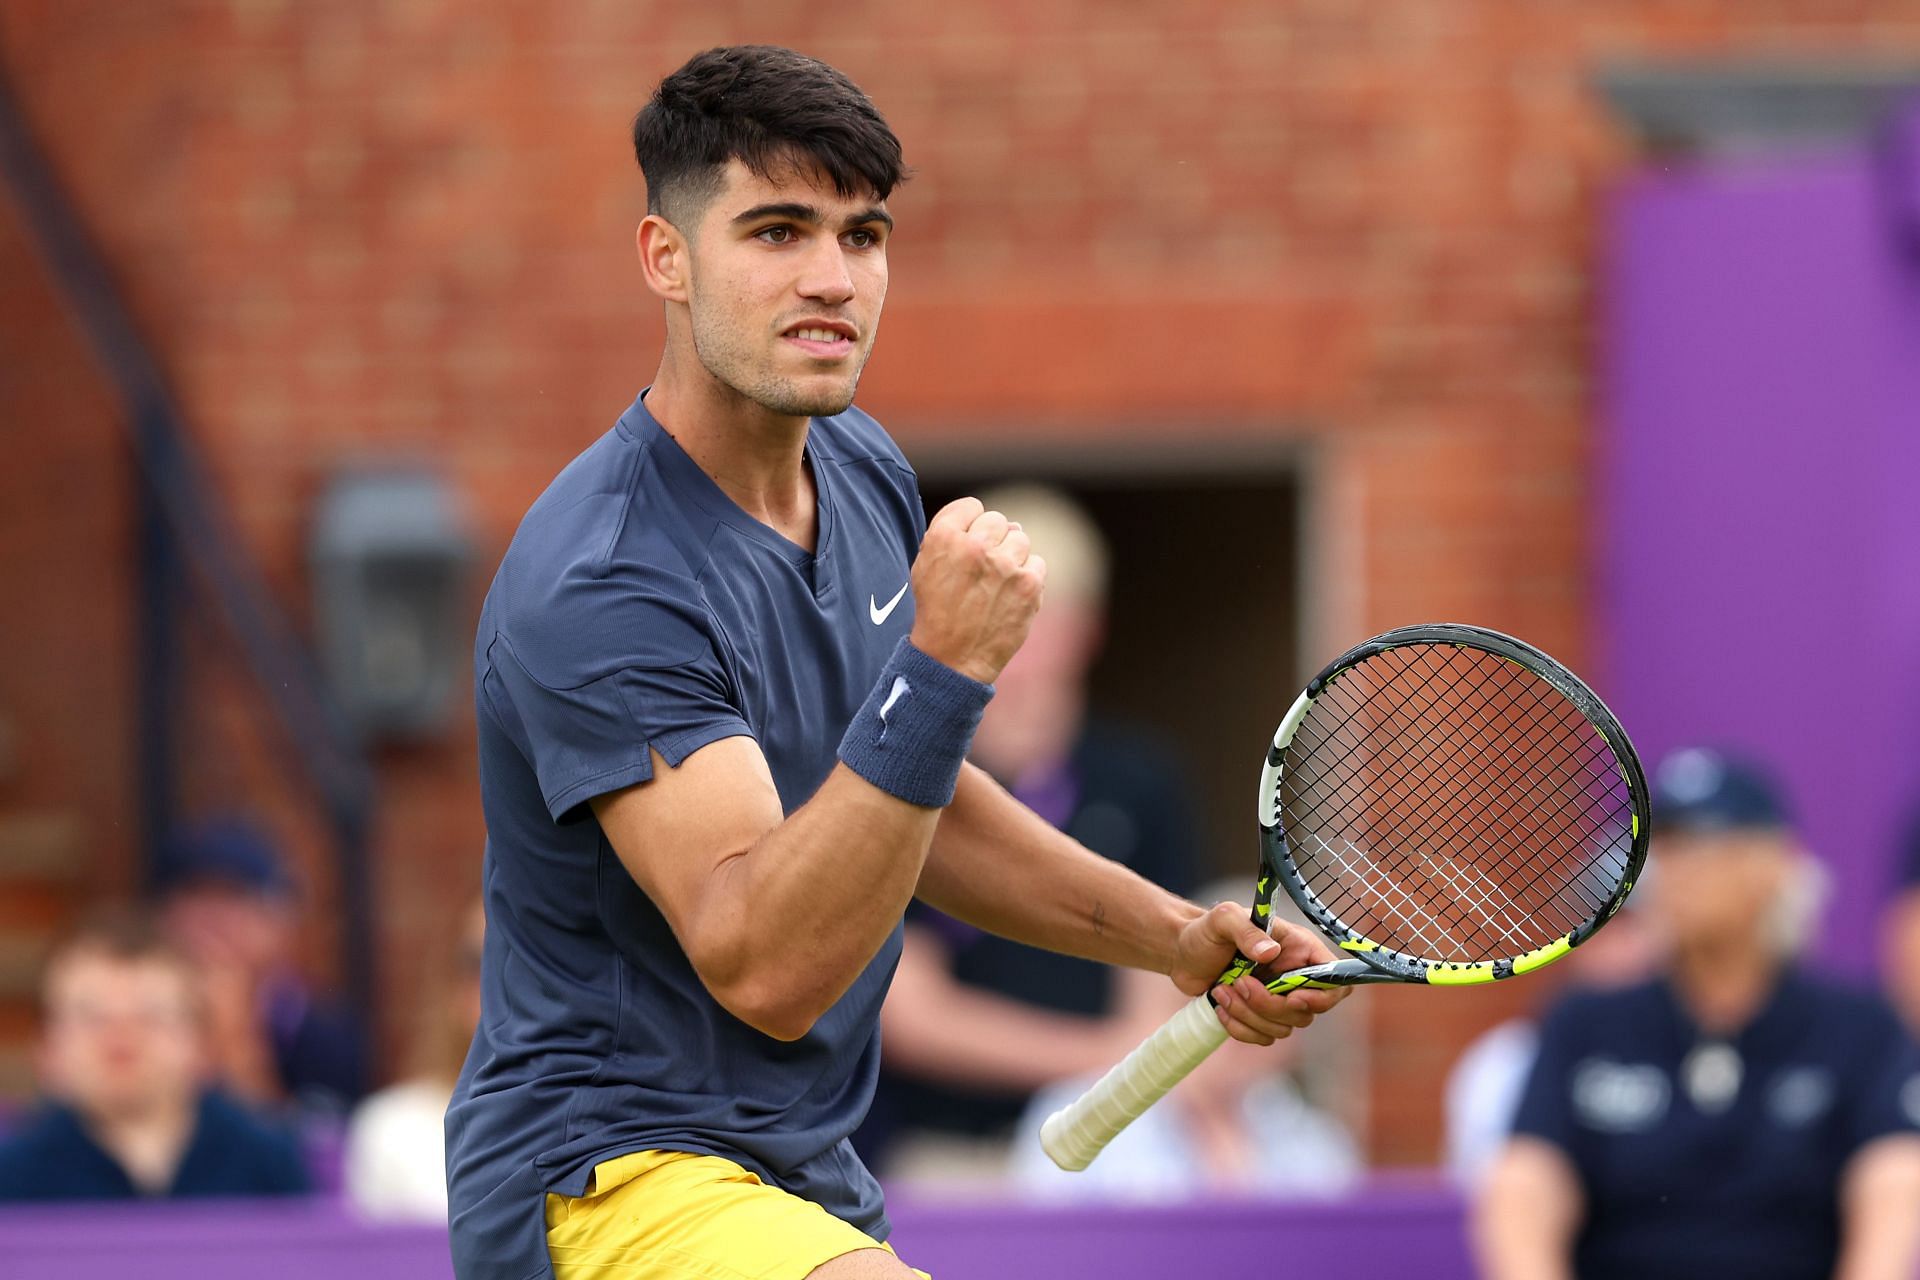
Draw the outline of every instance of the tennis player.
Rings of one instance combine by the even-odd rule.
[[[902,912],[913,895],[975,926],[1058,951],[1166,973],[1188,995],[1204,992],[1236,950],[1284,968],[1330,958],[1318,937],[1286,927],[1269,939],[1230,904],[1203,911],[1061,836],[963,760],[994,679],[1024,637],[1040,600],[1045,567],[1019,527],[965,498],[925,521],[912,470],[876,422],[850,405],[882,312],[893,221],[885,201],[904,173],[898,141],[863,92],[831,67],[782,49],[738,46],[705,52],[663,81],[633,128],[650,204],[636,238],[645,284],[665,304],[667,341],[654,382],[529,510],[492,584],[475,641],[479,750],[487,829],[482,1019],[447,1119],[453,1252],[462,1280],[676,1277],[845,1280],[915,1275],[890,1254],[880,1189],[845,1141],[868,1107],[878,1065],[877,1015],[900,948]],[[1214,994],[1233,1037],[1267,1044],[1329,1008],[1334,992],[1271,994],[1250,977]]]

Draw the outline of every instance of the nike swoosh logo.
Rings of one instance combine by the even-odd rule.
[[[884,606],[878,605],[874,597],[870,594],[870,617],[873,624],[878,626],[884,623],[904,596],[908,584],[903,583],[902,587],[895,594]]]

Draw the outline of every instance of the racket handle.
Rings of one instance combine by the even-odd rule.
[[[1040,1139],[1044,1151],[1062,1170],[1084,1170],[1111,1140],[1228,1039],[1211,1002],[1204,994],[1180,1010],[1075,1101],[1049,1117],[1042,1125]]]

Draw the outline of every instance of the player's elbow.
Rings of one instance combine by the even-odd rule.
[[[788,982],[780,981],[777,975],[766,974],[740,978],[721,987],[709,986],[715,998],[735,1017],[766,1036],[785,1042],[797,1041],[807,1035],[826,1008]]]

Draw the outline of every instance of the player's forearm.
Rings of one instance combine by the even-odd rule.
[[[1910,1280],[1920,1262],[1920,1183],[1920,1139],[1907,1134],[1881,1138],[1861,1150],[1847,1165],[1841,1190],[1843,1216],[1842,1249],[1834,1280]]]
[[[941,820],[916,892],[927,903],[990,932],[1035,946],[1109,963],[1168,973],[1175,960],[1175,940],[1182,927],[1200,914],[1201,910],[1055,830],[976,767],[964,767],[951,805]]]
[[[797,1038],[849,988],[897,926],[917,882],[940,811],[908,804],[886,794],[839,765],[812,799],[738,855],[715,868],[712,894],[706,899],[698,940],[688,951],[704,981],[735,1014],[777,1038]]]

